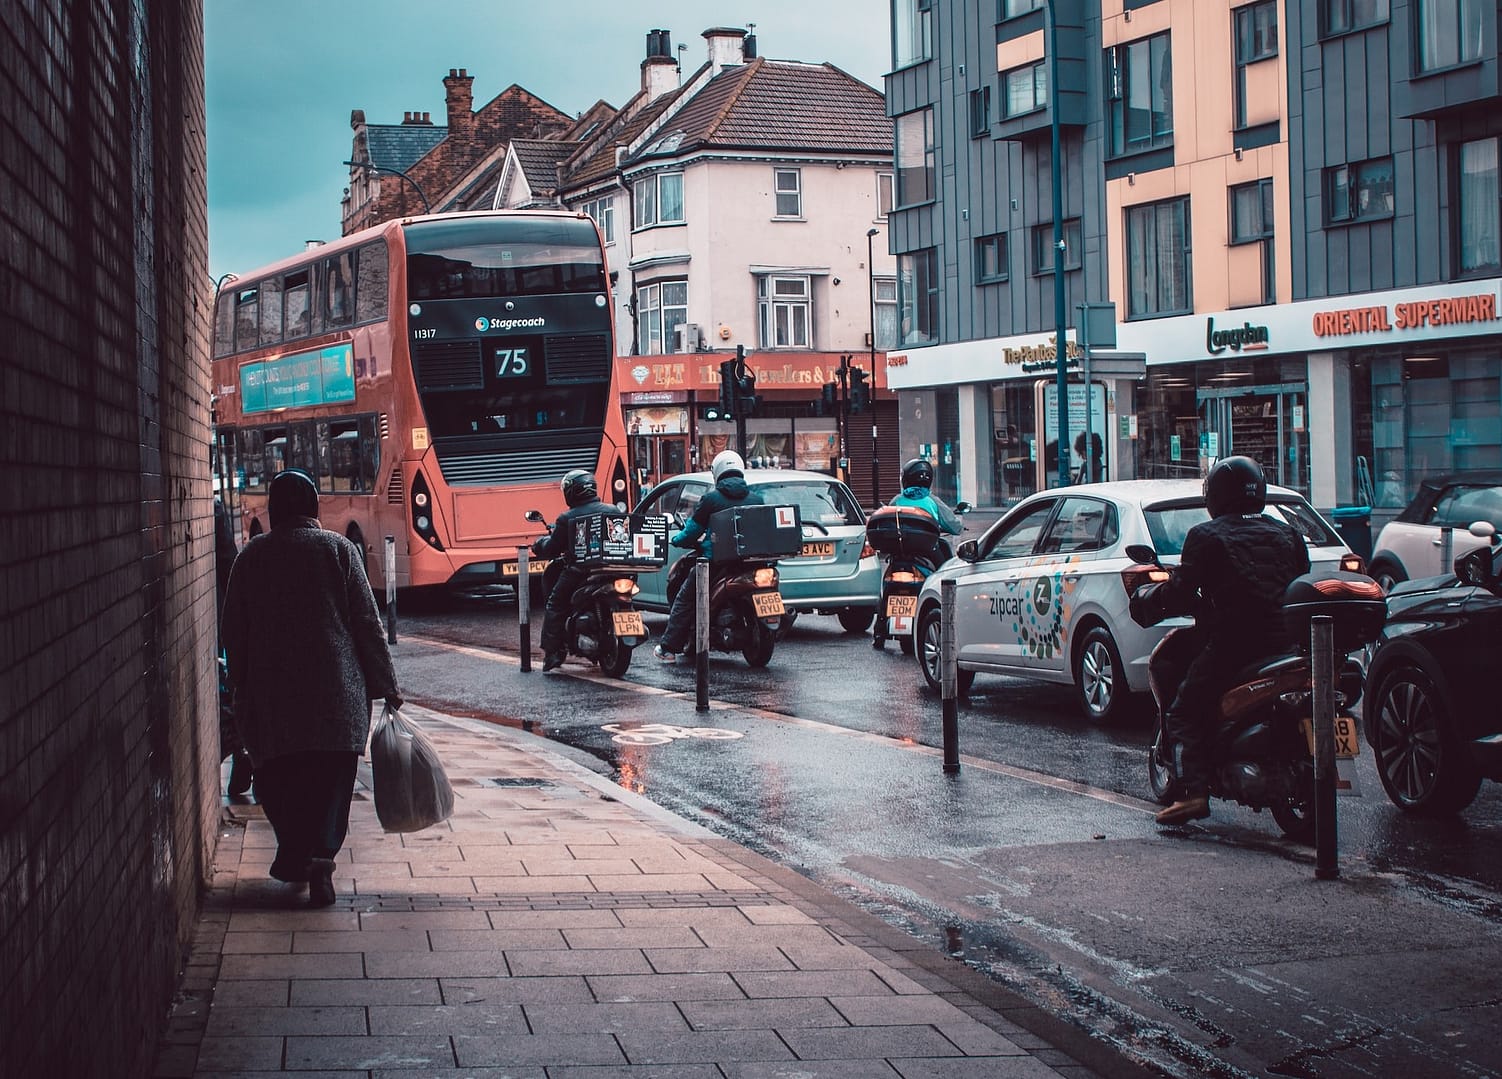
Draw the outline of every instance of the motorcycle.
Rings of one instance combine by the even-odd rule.
[[[750,667],[765,667],[771,659],[786,609],[779,591],[779,577],[775,559],[746,559],[711,563],[709,598],[709,647],[711,651],[729,652],[740,651]],[[691,552],[678,560],[669,571],[666,590],[670,604],[688,580],[701,556],[699,552]],[[691,638],[687,653],[694,654],[696,639]]]
[[[873,647],[880,649],[888,638],[897,639],[903,655],[915,655],[914,625],[919,595],[926,578],[953,555],[950,546],[936,520],[925,511],[915,507],[887,505],[874,511],[867,520],[867,541],[884,559],[881,590],[873,636]],[[963,501],[954,506],[956,514],[963,515],[972,507]]]
[[[630,665],[633,649],[646,641],[647,635],[641,612],[634,607],[634,597],[639,591],[635,572],[618,565],[599,563],[586,566],[587,576],[571,597],[565,625],[565,647],[570,654],[593,661],[609,677],[621,678]],[[562,572],[571,560],[554,557],[543,574],[544,594],[550,596]],[[528,510],[525,520],[543,525],[550,533],[554,528],[538,510]]]
[[[1313,687],[1310,648],[1310,620],[1317,615],[1331,615],[1338,672],[1335,686],[1337,757],[1355,757],[1357,750],[1357,722],[1350,711],[1364,691],[1362,665],[1351,657],[1378,638],[1387,608],[1380,585],[1366,574],[1337,569],[1317,569],[1293,581],[1284,592],[1283,610],[1290,641],[1285,652],[1255,661],[1239,672],[1221,698],[1216,727],[1210,796],[1237,802],[1259,812],[1266,807],[1286,837],[1307,844],[1314,838]],[[1134,621],[1145,627],[1194,612],[1170,609],[1161,586],[1171,576],[1151,547],[1131,544],[1125,551],[1135,564],[1124,572]],[[1179,797],[1173,746],[1166,725],[1166,712],[1178,687],[1160,685],[1153,679],[1151,687],[1157,710],[1157,725],[1148,756],[1148,783],[1158,804],[1169,805]],[[1171,647],[1165,643],[1188,627],[1172,628],[1157,648]]]

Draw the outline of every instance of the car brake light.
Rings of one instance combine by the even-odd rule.
[[[1341,556],[1339,567],[1340,571],[1363,574],[1367,571],[1364,560],[1361,556],[1353,552],[1349,552]]]
[[[868,541],[863,544],[863,547],[860,556],[862,560],[869,558],[875,557],[876,551]]]
[[[1138,563],[1128,567],[1121,572],[1121,576],[1126,593],[1129,598],[1144,584],[1164,582],[1168,580],[1170,576],[1169,571],[1160,566]]]

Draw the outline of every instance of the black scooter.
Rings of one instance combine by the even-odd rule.
[[[1382,588],[1367,575],[1345,570],[1316,570],[1295,580],[1285,591],[1283,607],[1290,643],[1285,653],[1255,661],[1238,674],[1220,700],[1210,796],[1238,802],[1259,812],[1266,807],[1287,837],[1306,844],[1314,838],[1313,689],[1310,655],[1310,619],[1319,614],[1332,615],[1337,658],[1336,727],[1338,756],[1355,756],[1358,724],[1349,712],[1364,688],[1361,666],[1348,657],[1376,639],[1386,615]],[[1125,552],[1137,564],[1126,570],[1132,618],[1144,627],[1195,611],[1171,608],[1162,586],[1170,576],[1151,547],[1133,544]],[[1178,687],[1151,686],[1159,718],[1148,756],[1148,783],[1157,802],[1166,806],[1180,797],[1173,746],[1166,727],[1166,712]],[[1185,627],[1169,631],[1157,648],[1171,647],[1167,642]]]
[[[646,641],[647,635],[641,612],[634,607],[634,598],[639,591],[635,573],[616,565],[602,564],[589,567],[583,583],[572,593],[565,627],[565,647],[570,654],[593,661],[609,677],[621,678],[630,665],[633,649]],[[550,596],[563,570],[569,563],[568,558],[553,558],[543,576],[545,595]],[[528,521],[544,525],[550,533],[553,527],[539,510],[530,510],[524,515]]]

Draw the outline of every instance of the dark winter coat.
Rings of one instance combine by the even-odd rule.
[[[398,695],[398,686],[382,622],[364,570],[362,552],[346,538],[322,529],[316,518],[294,517],[248,543],[235,560],[225,601],[222,630],[240,733],[256,764],[289,754],[310,751],[364,751],[370,727],[370,700]]]
[[[1278,650],[1285,638],[1281,601],[1288,584],[1310,570],[1305,539],[1291,526],[1259,513],[1245,516],[1227,515],[1190,528],[1183,546],[1180,563],[1164,586],[1168,609],[1193,613],[1211,650],[1234,649],[1252,657]]]
[[[573,550],[572,522],[583,517],[605,513],[615,514],[621,512],[615,507],[598,499],[567,510],[557,517],[552,532],[538,539],[532,546],[532,554],[544,558],[570,557]]]
[[[717,512],[740,505],[762,505],[763,501],[760,494],[750,489],[742,475],[732,473],[722,477],[716,484],[699,502],[685,526],[671,539],[672,545],[680,547],[698,547],[706,560],[712,556],[712,538],[708,532],[710,518]]]

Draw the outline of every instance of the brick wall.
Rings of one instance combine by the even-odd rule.
[[[11,6],[0,30],[0,477],[0,873],[0,1075],[128,1076],[147,1073],[208,869],[218,812],[207,335],[208,312],[202,18],[199,0],[72,0]]]

